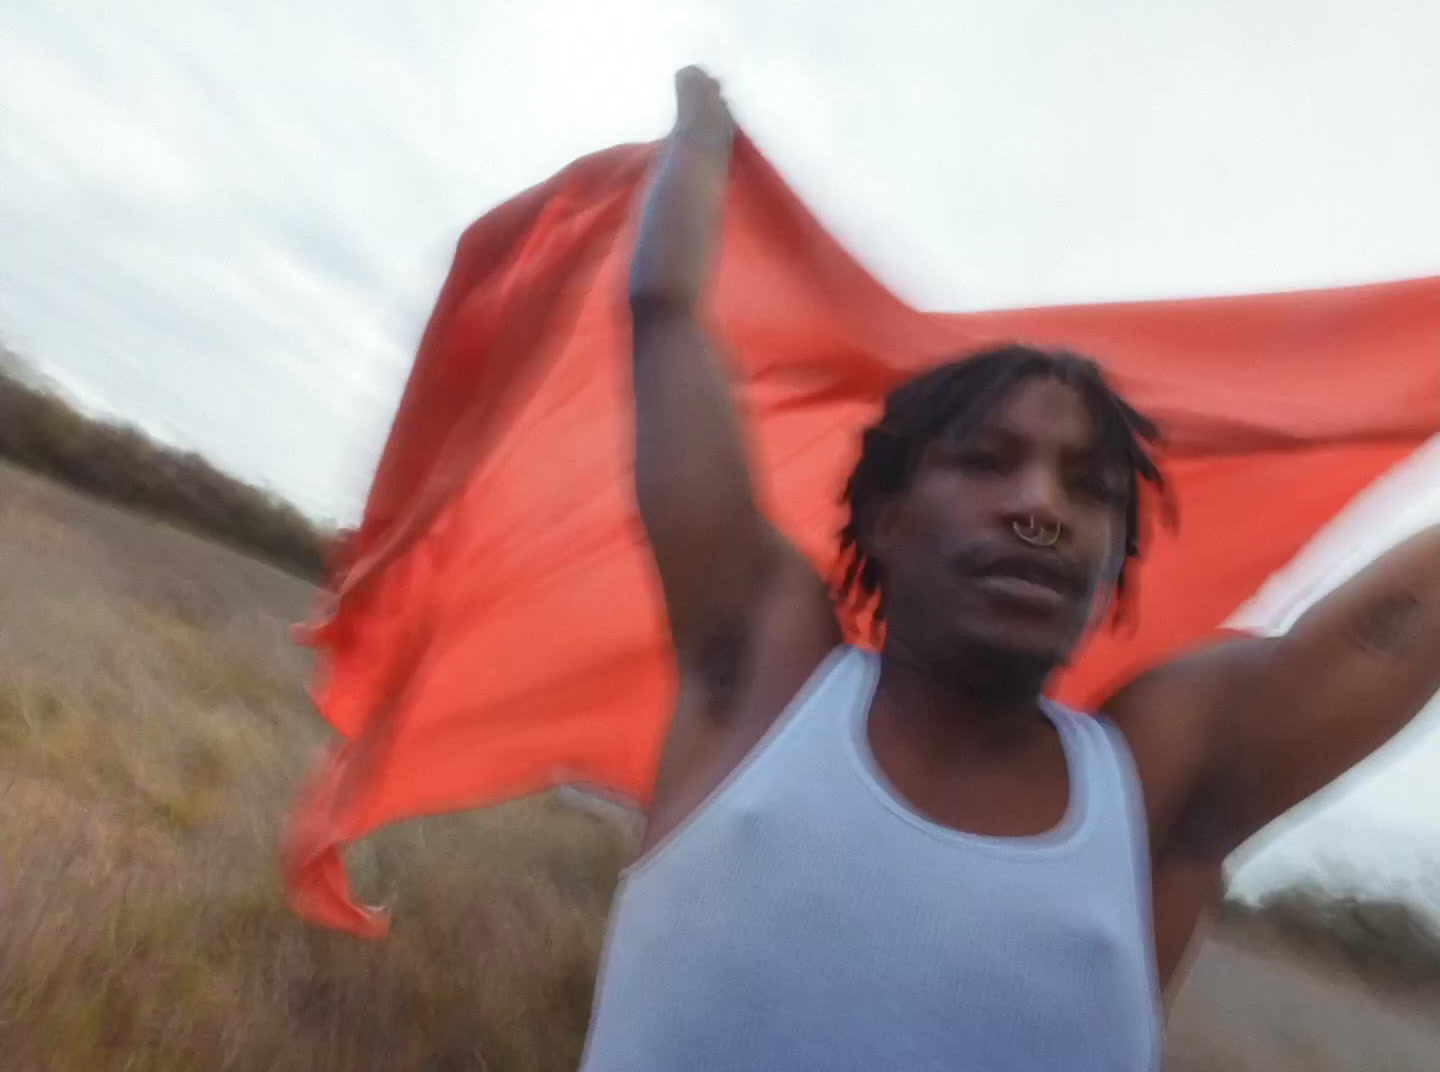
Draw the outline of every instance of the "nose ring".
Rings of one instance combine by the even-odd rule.
[[[1058,543],[1063,529],[1062,523],[1058,521],[1048,525],[1036,521],[1034,515],[1030,515],[1024,524],[1018,521],[1012,522],[1012,529],[1021,541],[1029,545],[1039,547],[1053,547]]]

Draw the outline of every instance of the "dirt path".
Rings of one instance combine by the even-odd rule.
[[[1175,1004],[1170,1020],[1167,1072],[1429,1072],[1440,1070],[1440,994],[1429,1001],[1398,999],[1369,989],[1358,979],[1328,967],[1312,965],[1289,953],[1242,948],[1223,936],[1205,943]]]

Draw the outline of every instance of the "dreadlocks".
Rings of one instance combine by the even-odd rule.
[[[884,578],[881,565],[866,549],[868,527],[880,502],[906,489],[927,446],[943,434],[966,438],[978,430],[991,410],[1020,382],[1034,378],[1055,379],[1078,390],[1094,421],[1101,459],[1126,475],[1123,557],[1115,588],[1118,597],[1125,593],[1126,564],[1138,555],[1141,528],[1140,481],[1163,493],[1165,482],[1147,446],[1160,440],[1157,426],[1112,390],[1096,362],[1072,353],[1012,344],[984,350],[936,367],[904,383],[886,397],[882,418],[864,432],[861,455],[847,482],[841,499],[849,507],[849,519],[840,533],[842,570],[837,593],[841,603],[856,611],[874,602],[876,621],[884,620]]]

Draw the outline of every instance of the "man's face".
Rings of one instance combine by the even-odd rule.
[[[1097,592],[1109,592],[1121,563],[1127,474],[1099,458],[1092,419],[1079,391],[1056,380],[1036,377],[1019,383],[966,440],[943,435],[928,447],[908,488],[879,509],[873,529],[875,552],[883,567],[888,637],[940,658],[977,648],[1052,667],[1063,663],[1093,617]]]

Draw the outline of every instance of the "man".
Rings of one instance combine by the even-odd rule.
[[[874,608],[885,629],[878,656],[843,644],[829,587],[758,512],[723,370],[701,326],[700,304],[725,184],[732,124],[716,83],[693,68],[677,76],[678,118],[644,206],[631,274],[638,500],[664,591],[680,682],[640,861],[627,872],[614,909],[584,1068],[588,1070],[1137,1070],[1157,1067],[1161,990],[1174,975],[1202,912],[1217,894],[1224,858],[1255,831],[1338,776],[1398,731],[1440,686],[1440,530],[1417,535],[1317,605],[1285,637],[1227,639],[1147,672],[1107,701],[1099,717],[1079,716],[1041,698],[1046,680],[1105,613],[1137,549],[1142,486],[1161,482],[1145,446],[1155,428],[1114,394],[1094,364],[1074,356],[1008,346],[939,366],[889,396],[850,479],[840,599]]]

